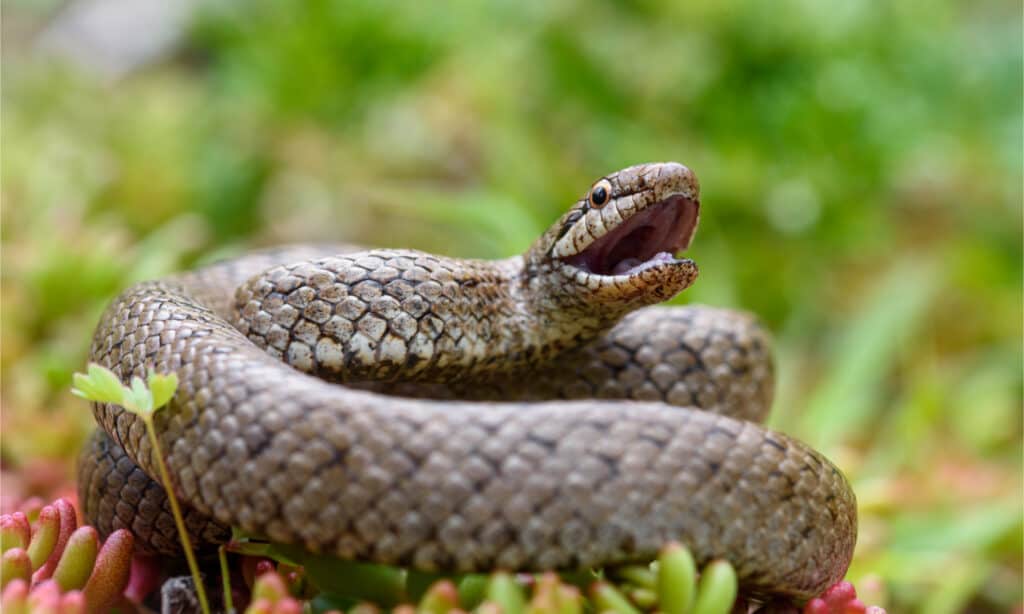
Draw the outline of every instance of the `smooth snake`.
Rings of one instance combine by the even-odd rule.
[[[268,250],[130,288],[108,307],[95,333],[90,358],[126,380],[147,370],[177,373],[181,383],[171,406],[155,416],[160,440],[194,538],[209,544],[227,539],[227,526],[345,558],[448,571],[572,569],[648,560],[669,540],[686,543],[700,560],[722,557],[733,563],[745,590],[807,598],[843,577],[856,540],[856,504],[846,479],[827,459],[804,444],[758,425],[772,401],[773,374],[768,335],[750,315],[718,308],[652,306],[686,289],[698,275],[693,261],[673,255],[688,246],[698,225],[699,189],[694,173],[676,162],[633,166],[600,179],[524,255],[498,261],[462,260],[407,250],[363,250],[349,246],[297,246]],[[93,404],[99,429],[82,454],[79,495],[87,518],[103,532],[130,527],[144,552],[180,553],[164,492],[151,478],[155,465],[141,420],[114,405]]]

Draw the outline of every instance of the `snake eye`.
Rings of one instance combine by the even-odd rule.
[[[606,179],[601,179],[591,190],[589,196],[590,203],[593,207],[600,208],[608,202],[611,190],[611,183]]]

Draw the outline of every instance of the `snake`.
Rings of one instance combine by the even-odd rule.
[[[168,408],[155,414],[155,431],[189,530],[200,544],[226,541],[231,527],[315,553],[427,571],[530,571],[584,569],[651,560],[669,542],[685,543],[699,563],[724,558],[733,565],[743,591],[806,600],[844,577],[851,560],[857,533],[856,498],[841,471],[817,450],[762,425],[774,390],[770,335],[754,315],[702,305],[660,306],[695,282],[699,269],[685,254],[697,229],[701,193],[695,173],[680,163],[639,164],[602,177],[521,255],[499,260],[456,259],[413,250],[303,244],[256,251],[196,270],[136,284],[112,300],[93,336],[90,358],[127,382],[150,371],[176,374],[179,383]],[[79,495],[85,517],[103,533],[129,528],[142,552],[181,554],[165,493],[156,480],[156,457],[141,419],[114,404],[93,403],[98,428],[80,457]]]

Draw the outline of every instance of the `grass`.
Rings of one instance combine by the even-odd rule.
[[[1022,603],[1021,378],[1021,7],[1010,2],[861,4],[718,2],[456,3],[443,10],[416,5],[397,10],[369,0],[344,3],[308,1],[205,13],[193,28],[184,52],[113,85],[35,55],[25,35],[45,17],[45,6],[15,1],[6,13],[9,35],[4,55],[2,199],[2,456],[5,497],[68,488],[73,455],[91,423],[68,389],[72,373],[84,367],[92,328],[106,301],[130,282],[281,240],[348,240],[480,258],[517,254],[600,174],[643,160],[674,159],[690,165],[702,181],[704,209],[692,255],[701,267],[701,279],[682,299],[755,310],[777,335],[780,383],[772,424],[817,446],[842,466],[859,492],[861,532],[851,576],[865,600],[899,612],[1004,612]]]

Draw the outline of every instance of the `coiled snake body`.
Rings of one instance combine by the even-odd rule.
[[[728,558],[748,590],[807,598],[844,576],[856,537],[855,499],[844,477],[826,459],[803,444],[757,425],[771,401],[772,373],[766,333],[747,315],[704,307],[649,308],[690,286],[698,273],[693,262],[672,255],[688,245],[697,225],[699,196],[695,176],[680,164],[634,166],[603,178],[522,256],[496,262],[459,260],[405,250],[354,251],[343,247],[295,247],[261,253],[128,289],[108,308],[95,334],[90,358],[128,379],[148,369],[179,374],[180,386],[170,408],[156,415],[157,428],[178,495],[189,507],[187,524],[201,541],[224,540],[227,525],[340,557],[406,565],[427,570],[566,569],[649,559],[669,540],[685,542],[700,559]],[[130,527],[145,550],[172,553],[178,551],[163,492],[152,480],[154,460],[140,420],[116,406],[96,404],[95,415],[102,428],[82,455],[80,490],[85,514],[102,531]]]

